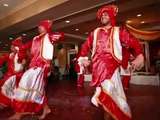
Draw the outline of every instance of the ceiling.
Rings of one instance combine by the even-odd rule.
[[[40,21],[45,19],[49,19],[53,20],[52,31],[63,31],[66,35],[66,39],[64,43],[84,42],[89,33],[97,27],[102,25],[100,23],[97,19],[96,15],[98,9],[105,5],[110,4],[115,4],[119,7],[119,12],[117,16],[117,25],[124,25],[127,20],[128,24],[135,28],[143,30],[160,30],[160,17],[159,13],[160,9],[160,0],[79,0],[22,0],[0,0],[0,50],[2,51],[9,50],[10,48],[11,41],[15,38],[19,36],[23,38],[24,43],[30,40],[35,36],[38,35],[37,30],[37,26]],[[66,19],[70,21],[70,23],[65,23]],[[4,6],[4,4],[8,4],[10,6]],[[141,14],[141,16],[137,17],[138,14]]]

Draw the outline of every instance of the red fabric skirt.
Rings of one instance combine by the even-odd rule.
[[[115,103],[111,97],[102,90],[101,91],[99,97],[98,95],[98,100],[99,104],[101,104],[106,112],[110,113],[115,120],[133,120],[131,118],[122,112],[123,111],[119,109],[121,108]]]

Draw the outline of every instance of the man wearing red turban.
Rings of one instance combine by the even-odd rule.
[[[20,37],[16,38],[16,39],[12,41],[12,45],[16,47],[20,47],[22,44],[22,39],[23,38]]]
[[[19,50],[20,46],[22,46],[22,39],[23,38],[19,37],[14,40],[13,41],[11,47],[11,51],[13,51],[9,54],[6,54],[1,57],[0,60],[0,64],[2,64],[6,62],[8,63],[8,67],[7,71],[4,76],[2,80],[0,82],[0,105],[4,105],[2,106],[7,107],[11,105],[11,101],[12,101],[14,95],[14,91],[18,85],[18,83],[20,79],[24,72],[24,65],[26,62],[27,56],[25,51]]]
[[[50,20],[44,20],[39,23],[39,27],[44,27],[48,34],[49,33],[51,32],[52,21]]]
[[[51,63],[53,56],[54,47],[53,44],[60,41],[64,40],[64,33],[60,32],[51,32],[51,28],[52,22],[51,20],[44,20],[39,23],[38,29],[40,34],[41,35],[35,36],[33,40],[25,44],[24,48],[22,49],[27,49],[31,48],[29,69],[24,73],[15,92],[14,96],[14,100],[12,102],[12,106],[16,113],[15,115],[10,118],[10,119],[14,120],[18,120],[22,115],[27,114],[31,114],[39,112],[43,109],[43,113],[40,117],[40,119],[44,119],[46,115],[47,114],[51,111],[47,104],[47,102],[45,94],[45,90],[47,74],[50,72]]]
[[[122,53],[122,46],[133,49],[134,50],[136,59],[132,62],[132,65],[133,69],[137,69],[141,68],[144,64],[144,58],[142,54],[142,47],[138,41],[138,40],[134,38],[124,29],[116,26],[115,18],[118,11],[118,10],[117,6],[113,5],[109,5],[102,8],[98,11],[98,19],[102,22],[103,26],[96,29],[92,32],[90,34],[88,38],[82,46],[80,52],[80,56],[78,60],[81,68],[82,69],[84,68],[82,66],[88,66],[91,62],[92,64],[92,75],[91,86],[95,86],[96,87],[96,91],[94,95],[91,100],[92,103],[97,106],[102,105],[105,111],[105,113],[109,113],[110,114],[105,114],[105,120],[109,120],[109,118],[106,118],[107,116],[116,120],[131,120],[131,114],[130,109],[127,103],[126,97],[124,92],[123,89],[119,72],[119,67],[121,66],[123,54]],[[91,61],[88,60],[87,55],[87,53],[91,50],[92,50]]]

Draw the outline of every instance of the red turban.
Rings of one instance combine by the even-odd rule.
[[[50,20],[44,20],[40,22],[39,25],[40,26],[41,26],[45,28],[47,32],[50,32],[51,27],[52,23],[52,21]]]
[[[15,47],[20,47],[22,44],[22,39],[23,38],[20,37],[16,38],[16,39],[12,41],[12,45],[17,46]]]
[[[115,26],[116,22],[115,17],[118,11],[118,9],[116,5],[109,5],[107,6],[102,7],[104,8],[99,9],[97,15],[98,19],[101,19],[102,13],[106,12],[109,16],[110,17],[110,21],[112,26]]]

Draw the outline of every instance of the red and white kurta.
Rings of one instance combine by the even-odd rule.
[[[41,35],[37,36],[33,39],[31,47],[30,62],[29,68],[23,75],[19,83],[19,85],[15,92],[15,94],[12,106],[16,112],[23,113],[27,112],[32,113],[39,112],[43,107],[46,103],[45,89],[46,81],[47,74],[50,70],[51,61],[53,56],[53,51],[54,47],[53,45],[55,38],[58,42],[59,41],[64,39],[64,34],[62,33],[55,33],[49,34],[48,33]]]
[[[15,52],[11,53],[8,55],[3,56],[0,60],[0,64],[5,63],[3,62],[8,62],[8,67],[7,71],[4,76],[4,77],[0,82],[1,89],[0,90],[0,103],[5,105],[10,106],[11,104],[11,102],[14,96],[14,92],[16,88],[18,85],[20,79],[24,72],[24,64],[21,62],[27,58],[27,56],[24,51],[17,51],[19,52]]]
[[[111,27],[110,29],[106,30],[105,30],[101,28],[97,28],[95,31],[90,34],[86,42],[82,45],[80,54],[79,63],[81,66],[81,59],[85,58],[90,50],[92,50],[92,75],[91,86],[96,86],[96,90],[95,94],[92,98],[91,102],[97,106],[98,106],[98,103],[102,105],[106,111],[110,113],[116,120],[130,120],[131,116],[130,109],[127,103],[126,97],[124,93],[119,72],[119,66],[121,65],[122,57],[122,45],[135,50],[136,55],[138,55],[142,53],[142,48],[138,41],[134,38],[128,34],[128,32],[124,29],[117,27]]]

